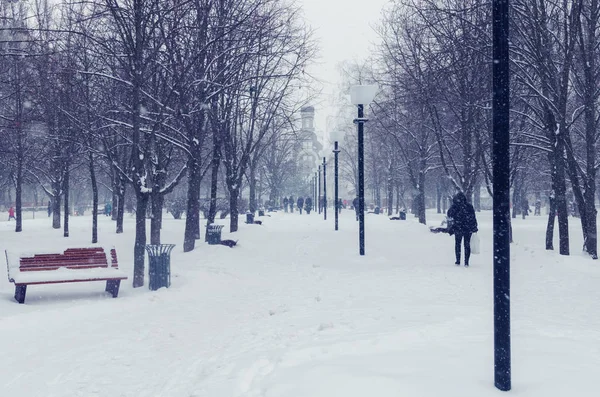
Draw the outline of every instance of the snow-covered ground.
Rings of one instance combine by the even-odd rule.
[[[118,397],[232,397],[243,396],[290,397],[363,397],[368,396],[483,397],[500,395],[493,385],[493,317],[491,245],[491,213],[479,214],[482,254],[472,257],[470,269],[454,266],[452,237],[433,234],[409,216],[408,221],[390,221],[383,215],[367,215],[366,257],[358,256],[357,225],[351,211],[342,211],[339,232],[333,232],[333,213],[326,222],[320,216],[278,213],[262,218],[263,225],[240,225],[240,232],[222,237],[240,240],[234,249],[200,242],[195,252],[182,253],[184,222],[165,217],[162,240],[177,245],[172,255],[172,287],[165,290],[132,289],[133,219],[127,218],[123,235],[115,235],[112,220],[100,217],[100,245],[115,245],[121,267],[131,278],[123,283],[118,299],[108,297],[101,282],[30,286],[24,306],[13,301],[14,286],[7,281],[5,265],[0,269],[0,396],[47,397],[95,396]],[[544,250],[545,216],[515,220],[512,253],[512,318],[513,392],[516,397],[600,396],[600,386],[595,378],[600,372],[600,263],[582,255],[580,229],[576,219],[571,220],[572,256],[566,258]],[[14,222],[0,221],[0,249],[15,252],[38,250],[56,252],[65,247],[86,245],[90,241],[91,217],[71,217],[71,237],[63,239],[61,230],[53,230],[47,217],[25,220],[23,233],[13,233]],[[441,218],[432,212],[428,224],[438,224]]]

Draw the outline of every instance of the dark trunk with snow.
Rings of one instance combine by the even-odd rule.
[[[117,189],[118,197],[118,201],[117,199],[118,206],[116,210],[117,215],[116,224],[116,233],[118,234],[123,233],[123,227],[125,207],[125,200],[126,186],[124,182],[120,181]]]
[[[186,252],[192,251],[195,247],[196,240],[200,238],[200,213],[199,202],[200,190],[201,172],[198,163],[195,158],[190,158],[188,162],[188,182],[187,197],[186,222],[185,226],[183,251]]]
[[[219,141],[216,136],[213,139],[213,147],[211,177],[210,200],[210,204],[208,214],[207,224],[213,224],[215,219],[217,210],[217,201],[219,168],[221,160],[221,154],[219,145]],[[217,132],[213,133],[217,135]]]
[[[16,217],[16,221],[15,232],[22,232],[22,196],[23,174],[23,163],[22,154],[20,151],[17,155],[17,167],[15,181],[15,195]]]
[[[60,183],[56,181],[52,181],[52,191],[53,195],[52,200],[53,222],[52,227],[55,229],[61,229],[61,190],[59,184]]]
[[[556,214],[556,210],[555,201],[552,195],[549,199],[549,213],[547,226],[546,233],[546,250],[554,250],[553,243],[554,227]]]
[[[230,187],[229,190],[230,195],[229,199],[230,207],[230,232],[232,233],[238,231],[238,207],[239,189]]]
[[[93,157],[93,153],[89,152],[89,166],[90,176],[92,188],[93,204],[92,213],[92,243],[98,243],[98,190],[95,169]]]
[[[137,194],[136,207],[136,227],[134,249],[134,264],[133,287],[136,288],[144,285],[145,259],[146,231],[146,213],[149,200],[149,196],[146,192],[141,194]]]
[[[63,184],[64,200],[64,234],[63,232],[64,237],[69,237],[69,220],[70,210],[69,206],[70,182],[70,172],[67,165],[67,167],[65,171]]]
[[[249,211],[254,214],[257,210],[257,204],[256,189],[257,181],[254,161],[249,168]]]
[[[153,192],[151,195],[152,199],[151,203],[152,205],[151,209],[152,213],[151,220],[150,243],[154,245],[158,245],[161,244],[161,234],[162,218],[162,214],[164,203],[164,196],[156,188],[157,192]]]

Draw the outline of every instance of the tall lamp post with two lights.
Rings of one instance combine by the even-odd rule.
[[[359,251],[360,255],[365,255],[365,236],[364,213],[364,123],[369,120],[364,117],[364,105],[370,104],[373,100],[378,90],[378,85],[359,85],[350,87],[350,95],[351,103],[357,106],[358,110],[358,117],[354,119],[354,123],[358,124],[358,176],[359,222]]]

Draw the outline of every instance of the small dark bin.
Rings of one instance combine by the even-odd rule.
[[[224,226],[225,225],[221,225],[211,224],[207,226],[206,237],[206,241],[207,241],[209,245],[216,245],[220,244],[221,240],[221,232]]]
[[[173,244],[160,244],[158,245],[147,245],[145,246],[149,259],[149,289],[153,291],[163,287],[170,288],[170,254],[175,245]]]
[[[376,206],[374,209],[374,213],[376,214],[380,214],[380,207]]]
[[[246,214],[246,223],[249,224],[253,224],[254,222],[254,214],[249,212],[247,213]]]
[[[399,215],[400,220],[406,220],[406,211],[401,211],[400,210]]]
[[[264,216],[265,214],[264,210],[259,210],[258,212],[258,216]]]

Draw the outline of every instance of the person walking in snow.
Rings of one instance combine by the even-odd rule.
[[[48,204],[47,210],[48,214],[48,217],[50,217],[52,213],[52,203],[49,199]]]
[[[15,211],[13,207],[11,206],[8,211],[9,214],[8,221],[12,220],[10,219],[16,220],[15,215]]]
[[[288,210],[288,198],[286,197],[284,197],[283,202],[284,210],[287,214]]]
[[[357,222],[359,219],[359,198],[357,197],[356,196],[353,200],[353,206],[355,211],[356,217]]]
[[[304,199],[303,197],[299,197],[297,200],[297,207],[301,215],[304,205]]]
[[[292,196],[289,197],[289,202],[290,212],[293,213],[294,205],[294,197]]]
[[[447,213],[448,225],[448,233],[455,236],[455,247],[456,265],[460,265],[461,259],[461,243],[464,238],[464,243],[465,259],[464,263],[465,267],[469,267],[469,262],[471,251],[470,246],[470,242],[472,234],[478,231],[478,227],[474,209],[472,205],[468,202],[464,193],[460,192],[454,196],[452,204]]]

